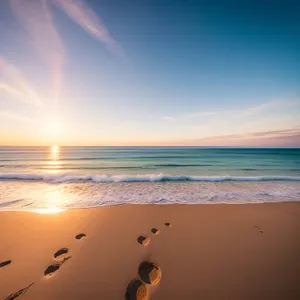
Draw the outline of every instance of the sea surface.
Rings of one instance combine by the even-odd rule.
[[[129,203],[137,203],[142,204],[153,203],[157,204],[180,203],[194,204],[201,203],[246,203],[292,201],[300,201],[300,149],[226,148],[171,147],[0,147],[0,210],[25,210],[56,211],[72,208],[82,208]]]

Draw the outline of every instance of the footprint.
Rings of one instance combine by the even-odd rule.
[[[44,276],[46,277],[50,277],[52,276],[58,271],[62,264],[71,258],[71,256],[65,256],[61,262],[56,264],[53,264],[47,267],[47,268],[44,272]],[[56,253],[57,254],[60,250],[66,249],[68,248],[64,248],[59,250],[54,254],[54,258]]]
[[[167,227],[171,227],[172,226],[171,223],[167,222],[163,224]]]
[[[159,229],[156,228],[152,228],[151,231],[153,234],[158,235],[160,233]]]
[[[62,248],[60,249],[54,253],[54,258],[61,259],[59,258],[64,258],[66,257],[69,250],[67,249],[69,248]]]
[[[54,275],[59,269],[61,265],[62,264],[54,264],[49,266],[48,266],[46,270],[44,272],[44,276],[46,277],[50,277]]]
[[[19,290],[18,292],[11,294],[7,297],[6,296],[5,300],[13,300],[18,297],[27,292],[30,287],[35,283],[33,281],[31,284],[24,288]]]
[[[150,242],[150,241],[149,237],[139,236],[137,239],[138,243],[144,246],[147,246]]]
[[[255,225],[254,224],[254,228],[255,228],[261,233],[265,232],[259,227],[260,226]]]
[[[86,234],[82,233],[78,234],[75,236],[75,240],[76,239],[80,240],[81,238],[86,237]]]
[[[144,300],[148,299],[148,292],[147,287],[142,281],[138,280],[132,280],[129,284],[125,295],[125,299],[128,300]]]
[[[11,264],[12,261],[10,260],[5,261],[0,263],[0,268],[2,268],[10,264]]]
[[[153,263],[148,261],[145,261],[141,263],[138,270],[138,273],[141,279],[144,283],[152,285],[153,284],[157,284],[161,279],[161,269],[157,265]]]

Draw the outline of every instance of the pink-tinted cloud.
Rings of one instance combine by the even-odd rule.
[[[300,147],[300,128],[292,128],[294,129],[279,130],[258,132],[241,134],[227,135],[215,136],[204,138],[188,140],[175,141],[169,144],[176,145],[206,146],[237,146],[270,147]]]
[[[52,73],[53,86],[55,99],[59,96],[61,88],[62,69],[64,58],[64,49],[63,44],[54,26],[47,0],[10,0],[11,7],[15,15],[26,29],[31,37],[35,47],[43,61],[48,65]]]
[[[124,53],[120,45],[113,38],[108,30],[94,11],[82,0],[78,1],[79,0],[52,0],[60,7],[72,18],[74,22],[78,23],[86,32],[95,38],[105,43],[106,47],[111,51],[121,56],[124,56]]]
[[[17,99],[23,102],[39,106],[43,105],[38,96],[32,87],[28,83],[24,77],[21,72],[17,67],[3,59],[0,58],[0,91],[10,95],[13,99]]]

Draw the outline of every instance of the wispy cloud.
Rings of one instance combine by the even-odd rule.
[[[176,121],[176,118],[171,116],[165,116],[161,118],[166,121],[172,121],[170,122]]]
[[[300,147],[300,126],[296,128],[268,131],[255,132],[240,134],[221,135],[202,138],[185,140],[172,142],[172,144],[179,145],[187,145],[210,146],[281,146]]]
[[[283,146],[285,142],[289,146],[299,143],[299,131],[297,126],[299,126],[298,114],[300,106],[300,99],[294,98],[290,99],[284,99],[269,101],[255,106],[251,106],[241,109],[213,111],[202,111],[189,114],[182,114],[165,117],[161,117],[161,120],[172,120],[172,131],[176,126],[176,133],[173,134],[174,140],[170,137],[171,130],[166,129],[169,135],[169,138],[166,144],[171,145],[182,145],[229,146],[234,145],[238,146],[249,145],[260,145],[264,146],[276,144]],[[286,128],[297,128],[292,130]],[[185,139],[180,140],[184,135]]]
[[[77,23],[89,34],[95,38],[105,43],[106,47],[111,51],[121,56],[124,56],[124,51],[115,39],[111,35],[109,31],[106,27],[101,21],[101,20],[97,15],[87,4],[84,0],[53,0],[56,4],[62,8],[73,20],[73,21]]]
[[[61,39],[55,28],[47,0],[10,0],[11,7],[15,15],[26,29],[31,37],[38,53],[42,59],[49,67],[52,73],[52,77],[54,93],[56,99],[59,95],[61,88],[62,69],[65,53],[63,44]]]
[[[51,10],[51,6],[53,2],[59,6],[65,12],[89,34],[105,43],[106,47],[113,52],[120,56],[124,56],[124,52],[119,44],[113,38],[98,16],[84,1],[68,0],[9,0],[14,14],[28,32],[39,55],[43,61],[47,64],[51,71],[52,75],[52,82],[54,94],[54,99],[58,99],[61,91],[62,77],[62,71],[65,58],[65,54],[64,43],[56,29],[53,20]]]
[[[196,112],[185,115],[183,117],[187,118],[191,118],[206,117],[215,116],[221,113],[219,112],[221,111],[198,111],[200,112]]]
[[[223,110],[217,111],[219,110],[213,111],[201,111],[183,115],[182,117],[187,119],[191,118],[210,117],[216,117],[220,116],[236,118],[241,118],[246,117],[264,112],[272,109],[276,109],[293,105],[299,103],[299,101],[294,100],[290,100],[284,99],[286,100],[274,100],[263,103],[259,105],[241,109]]]
[[[35,91],[32,89],[18,68],[13,65],[5,60],[0,58],[0,79],[1,77],[0,85],[0,91],[4,92],[12,96],[13,98],[29,104],[40,106],[42,105],[42,103]]]
[[[243,110],[239,110],[235,112],[235,117],[237,118],[241,118],[257,114],[262,113],[269,110],[274,110],[293,105],[299,103],[299,100],[298,102],[294,100],[284,99],[286,100],[277,100],[269,101],[267,102],[254,107],[251,107]]]
[[[265,137],[272,138],[291,137],[296,135],[297,137],[300,133],[300,128],[295,128],[293,129],[277,130],[271,131],[267,131],[261,132],[251,133],[246,136],[251,137],[262,137],[267,138]]]
[[[32,119],[25,116],[20,115],[7,111],[1,111],[0,109],[0,114],[1,118],[5,118],[12,119],[19,121],[31,123],[34,121]]]

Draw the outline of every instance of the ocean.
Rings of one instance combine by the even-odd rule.
[[[300,149],[223,148],[185,147],[0,147],[0,210],[38,210],[53,211],[74,208],[83,208],[107,205],[117,205],[126,203],[143,204],[153,203],[158,204],[181,203],[191,204],[204,203],[251,203],[289,201],[300,201]]]

